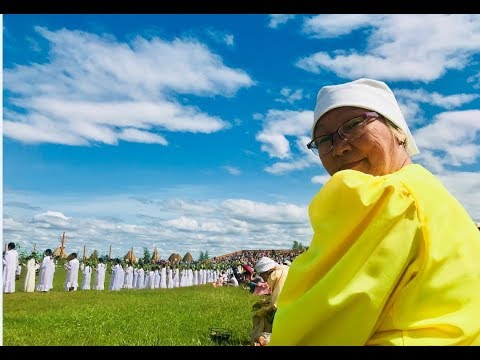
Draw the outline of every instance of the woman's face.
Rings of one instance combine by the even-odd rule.
[[[351,169],[375,176],[389,174],[398,170],[398,160],[401,155],[400,151],[404,151],[389,128],[384,119],[382,118],[369,122],[365,129],[365,133],[357,139],[348,141],[341,138],[338,133],[333,136],[333,148],[327,154],[320,156],[322,163],[327,171],[331,175],[342,170]],[[354,107],[339,107],[331,110],[324,114],[317,123],[314,134],[315,137],[333,133],[345,122],[370,110]]]

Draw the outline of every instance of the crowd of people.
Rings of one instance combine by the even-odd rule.
[[[70,253],[63,265],[63,271],[59,272],[59,260],[54,257],[51,249],[46,249],[41,260],[38,264],[33,253],[26,257],[26,273],[24,279],[23,292],[50,292],[53,288],[53,281],[55,276],[64,276],[64,284],[63,289],[67,291],[88,290],[105,290],[118,291],[124,289],[165,289],[206,284],[211,283],[214,287],[227,286],[238,286],[243,283],[247,288],[253,272],[245,271],[251,269],[257,259],[266,253],[263,252],[247,251],[242,255],[232,258],[228,257],[221,260],[213,259],[204,263],[197,262],[193,263],[160,261],[156,264],[133,263],[115,258],[110,266],[102,259],[95,261],[84,260],[80,262],[76,253]],[[10,243],[3,259],[3,275],[4,293],[10,293],[15,292],[15,281],[18,281],[21,267],[18,254],[14,243]],[[278,256],[279,260],[289,262],[298,252],[292,252],[287,255]],[[111,273],[109,283],[105,286],[107,270]]]

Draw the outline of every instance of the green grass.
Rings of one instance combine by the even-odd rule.
[[[249,333],[251,326],[251,307],[259,298],[240,286],[236,288],[232,287],[213,288],[212,284],[172,289],[104,291],[85,291],[67,292],[63,290],[64,272],[57,269],[54,280],[54,289],[47,293],[23,293],[23,276],[17,281],[15,294],[3,294],[3,345],[10,346],[109,346],[115,345],[132,346],[214,346],[218,345],[239,346],[250,344]],[[219,344],[209,339],[209,327],[225,328],[231,330],[232,334],[228,342]],[[107,273],[106,287],[109,280]]]

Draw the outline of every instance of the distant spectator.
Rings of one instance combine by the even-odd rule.
[[[224,271],[223,273],[222,271],[221,276],[219,276],[216,282],[212,283],[215,288],[217,287],[221,287],[222,286],[227,282],[226,277],[226,275]]]
[[[248,283],[249,288],[251,293],[254,293],[255,289],[259,283],[265,282],[264,281],[261,276],[260,276],[255,272],[254,272],[249,282]]]
[[[23,265],[19,264],[18,264],[16,269],[16,273],[15,274],[16,280],[19,280],[21,273],[22,268],[20,267]]]
[[[279,264],[270,258],[268,257],[262,257],[255,266],[255,269],[263,280],[263,281],[267,283],[271,290],[271,295],[265,295],[264,299],[254,304],[252,308],[253,312],[253,327],[250,333],[252,342],[256,345],[265,345],[268,343],[272,329],[273,321],[276,310],[277,301],[282,289],[288,274],[289,266]]]
[[[239,283],[234,274],[232,273],[230,276],[229,281],[228,279],[227,285],[237,287],[239,286]]]

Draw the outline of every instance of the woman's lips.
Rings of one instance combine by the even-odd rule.
[[[363,160],[364,159],[360,159],[360,160],[352,162],[348,162],[341,165],[339,169],[340,170],[350,169],[355,167],[356,165],[360,164]]]

